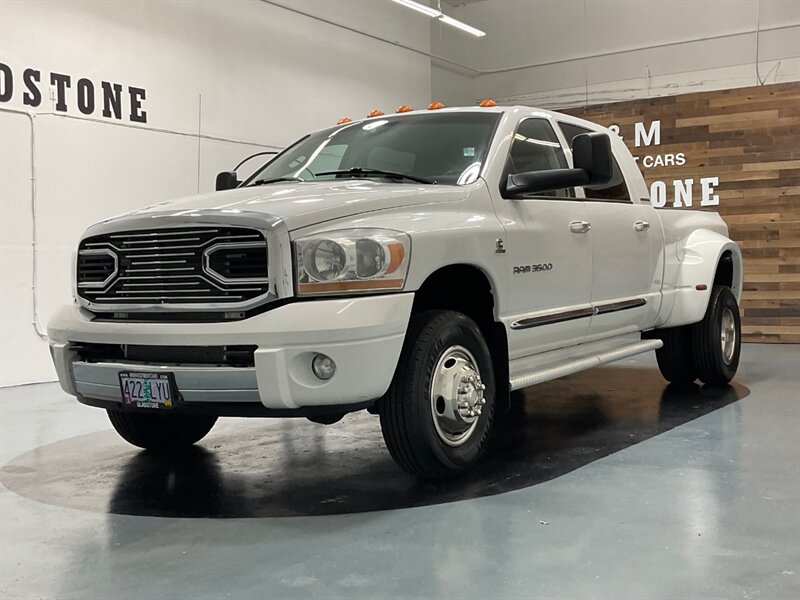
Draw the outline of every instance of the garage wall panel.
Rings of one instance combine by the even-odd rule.
[[[20,110],[34,115],[38,244],[36,285],[40,323],[45,324],[57,306],[70,300],[70,258],[80,233],[95,221],[168,199],[213,189],[215,173],[230,168],[251,152],[284,146],[308,131],[331,125],[343,115],[358,116],[377,106],[389,111],[402,102],[418,106],[430,102],[430,61],[426,56],[317,20],[316,15],[427,52],[431,40],[412,12],[390,2],[300,0],[280,3],[251,0],[220,2],[53,2],[1,0],[0,5],[0,62],[13,73],[13,89],[0,106],[0,386],[55,378],[45,342],[35,333],[32,297],[31,132],[28,115],[1,111]],[[119,119],[103,115],[103,82],[122,85],[122,111]],[[40,106],[25,105],[24,71],[30,68],[39,71]],[[94,85],[94,111],[81,112],[76,95],[79,78]],[[141,110],[146,113],[146,122],[132,121],[128,87],[145,89]],[[51,72],[71,77],[60,109],[57,90],[51,90]],[[0,96],[6,95],[5,80],[0,83]]]
[[[487,96],[501,103],[554,108],[749,86],[763,81],[774,83],[800,80],[800,4],[795,0],[719,0],[696,2],[685,0],[597,0],[577,1],[547,0],[527,1],[485,0],[463,4],[453,0],[452,15],[485,31],[487,35],[477,40],[445,25],[435,24],[431,31],[432,51],[437,56],[466,65],[467,70],[456,68],[451,63],[434,61],[434,67],[451,75],[434,79],[433,95],[448,104],[471,104]]]
[[[703,177],[717,177],[720,184],[714,187],[720,204],[707,208],[717,210],[729,226],[731,237],[739,243],[743,251],[745,268],[742,313],[743,339],[753,342],[800,342],[800,142],[800,82],[691,94],[646,100],[598,105],[568,110],[572,114],[607,126],[616,125],[631,151],[636,156],[648,185],[663,180],[669,192],[674,181],[692,179],[695,187],[693,208],[698,208],[697,183]],[[636,145],[636,123],[648,131],[654,121],[660,121],[660,145]],[[653,158],[684,153],[685,165],[656,166]],[[668,207],[674,204],[674,198],[667,194]]]

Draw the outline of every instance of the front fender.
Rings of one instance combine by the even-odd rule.
[[[741,298],[743,275],[741,250],[735,242],[720,234],[706,229],[698,229],[687,237],[684,244],[675,247],[678,254],[679,268],[673,289],[674,299],[671,312],[660,327],[673,327],[698,322],[703,319],[711,294],[718,268],[724,256],[730,254],[732,270],[731,288],[738,302]]]

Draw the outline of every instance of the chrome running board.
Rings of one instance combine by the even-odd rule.
[[[641,340],[616,347],[568,358],[555,364],[550,364],[537,368],[535,363],[542,362],[542,355],[536,355],[510,361],[510,387],[512,391],[558,378],[649,351],[658,349],[663,346],[663,342],[657,338],[651,340]]]

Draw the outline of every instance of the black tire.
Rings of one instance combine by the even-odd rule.
[[[175,450],[189,447],[203,438],[213,427],[218,417],[205,416],[162,414],[154,414],[107,410],[109,420],[119,435],[131,444],[145,449],[158,450]]]
[[[684,385],[692,384],[697,378],[697,371],[694,364],[690,325],[659,330],[654,334],[665,343],[660,349],[656,350],[656,357],[660,372],[665,379],[673,384]]]
[[[454,311],[426,311],[412,316],[401,357],[391,386],[379,405],[380,422],[385,442],[393,459],[407,472],[425,479],[441,479],[454,476],[468,469],[477,462],[485,450],[495,413],[495,383],[492,359],[483,335],[475,322],[465,315]],[[468,416],[472,421],[462,435],[463,441],[451,439],[449,443],[445,441],[446,435],[435,414],[444,398],[431,396],[435,370],[440,373],[447,369],[450,353],[460,353],[459,348],[468,352],[468,364],[476,363],[478,382],[486,386],[482,391],[484,402],[477,414]],[[469,398],[477,401],[477,387],[469,387]],[[436,381],[441,381],[451,376],[438,374]]]
[[[702,321],[692,326],[693,359],[699,379],[708,385],[726,385],[732,380],[738,368],[741,346],[741,327],[738,303],[732,291],[726,286],[713,286],[705,316]],[[727,354],[724,348],[723,332],[727,332],[726,340],[733,336]],[[723,320],[733,319],[730,329],[723,326]]]

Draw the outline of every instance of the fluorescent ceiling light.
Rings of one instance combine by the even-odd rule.
[[[440,11],[423,4],[416,2],[413,0],[393,0],[394,2],[407,7],[416,11],[424,14],[430,17],[439,17],[443,14]]]
[[[456,19],[444,14],[440,11],[429,6],[412,0],[392,0],[396,3],[426,15],[432,18],[436,18],[445,23],[477,37],[482,37],[486,35],[485,32]]]
[[[441,14],[438,18],[440,21],[469,33],[477,37],[482,37],[486,35],[485,32],[444,14]],[[395,0],[393,1],[397,2],[400,0]]]

